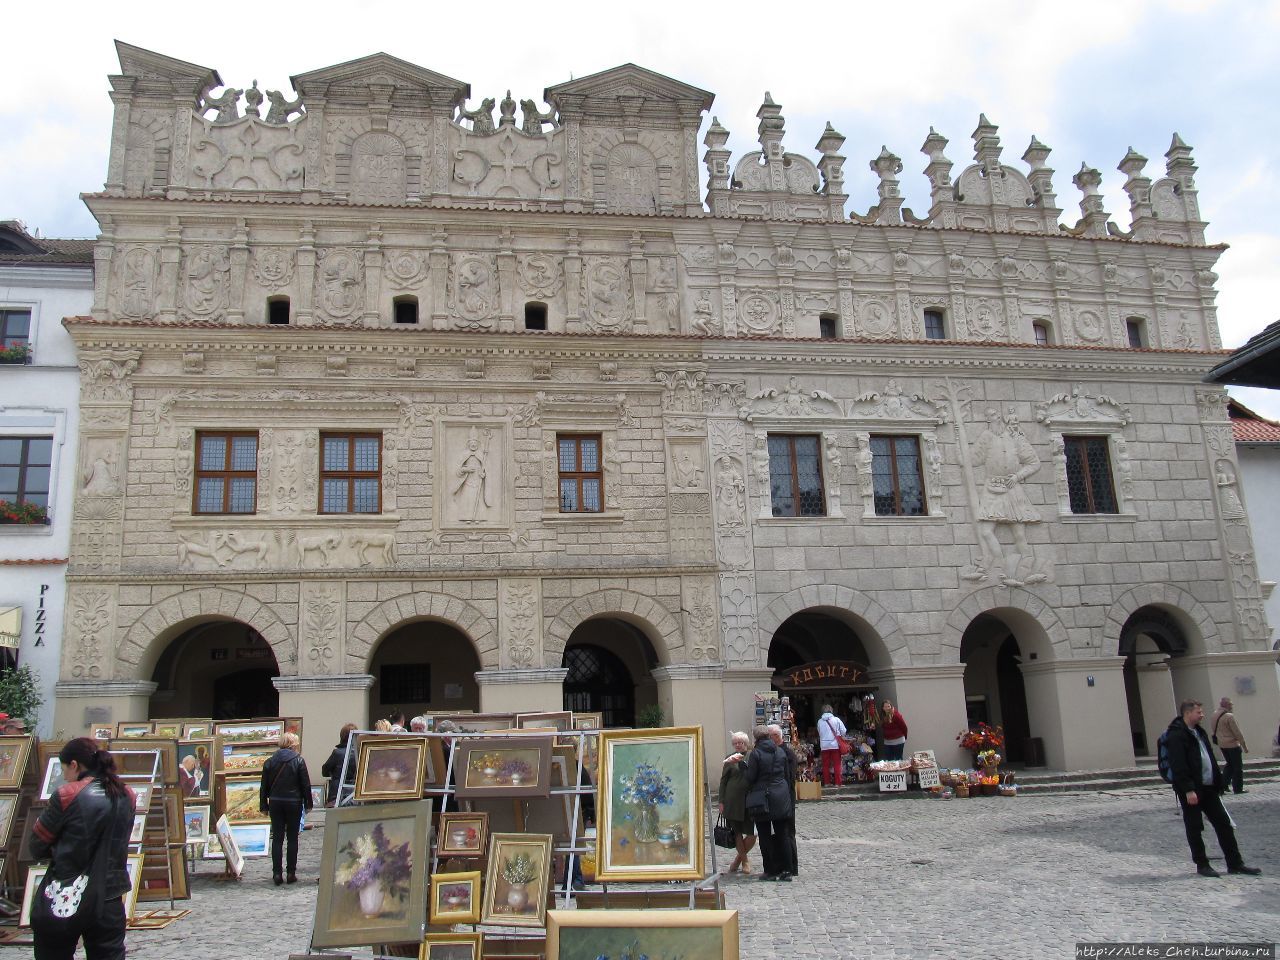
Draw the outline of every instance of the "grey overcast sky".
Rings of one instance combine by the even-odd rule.
[[[1128,203],[1116,165],[1130,146],[1151,159],[1146,173],[1158,179],[1174,131],[1194,148],[1200,202],[1210,242],[1231,245],[1219,262],[1219,319],[1225,346],[1237,346],[1280,315],[1269,287],[1280,256],[1280,182],[1273,161],[1280,147],[1275,101],[1280,86],[1280,0],[1078,0],[1072,3],[1014,2],[783,3],[593,2],[448,4],[385,1],[230,4],[66,0],[60,3],[10,3],[4,14],[6,81],[0,85],[0,130],[7,148],[0,169],[0,219],[17,218],[47,236],[94,236],[98,230],[78,194],[102,188],[112,116],[106,76],[118,70],[114,38],[215,69],[230,86],[290,90],[289,76],[382,51],[470,83],[474,97],[540,97],[545,87],[631,61],[716,93],[712,112],[730,132],[735,157],[755,147],[757,109],[767,89],[784,109],[787,149],[810,155],[827,120],[844,136],[850,212],[865,212],[875,201],[875,178],[868,165],[884,145],[903,158],[906,205],[922,213],[929,206],[921,145],[931,125],[951,141],[947,154],[960,170],[972,157],[971,133],[981,112],[1000,127],[1005,162],[1017,166],[1032,134],[1054,149],[1049,161],[1065,223],[1075,223],[1079,196],[1070,179],[1084,161],[1103,172],[1107,208],[1119,226],[1128,226]],[[1232,391],[1258,412],[1280,418],[1280,391]]]

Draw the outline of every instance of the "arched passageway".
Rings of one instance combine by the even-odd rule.
[[[600,712],[605,727],[633,727],[640,711],[657,703],[657,688],[651,672],[659,663],[654,646],[641,628],[623,619],[604,616],[585,620],[570,634],[560,665],[570,670],[564,681],[563,708],[577,712]]]
[[[481,668],[480,659],[472,642],[461,630],[449,624],[434,620],[417,620],[391,629],[374,648],[369,667],[373,680],[369,695],[369,725],[400,711],[409,717],[425,713],[448,713],[479,710],[479,693],[475,675]]]
[[[1135,610],[1126,621],[1119,640],[1118,653],[1124,657],[1124,679],[1130,731],[1135,756],[1153,756],[1160,733],[1176,713],[1177,696],[1170,661],[1188,653],[1188,639],[1185,631],[1171,612],[1155,605],[1148,605]]]
[[[215,720],[279,715],[279,697],[272,681],[280,672],[273,650],[255,629],[239,621],[213,620],[183,629],[164,647],[157,660],[151,678],[158,686],[149,700],[150,718],[183,717],[211,717]]]

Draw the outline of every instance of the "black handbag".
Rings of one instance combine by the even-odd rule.
[[[728,824],[726,817],[721,813],[713,829],[713,838],[716,846],[731,849],[736,849],[736,833]]]
[[[42,879],[32,902],[30,920],[32,928],[65,933],[69,935],[100,916],[104,899],[108,856],[115,820],[118,798],[113,798],[109,812],[100,826],[96,843],[89,863],[81,874],[67,882],[61,882],[56,879],[51,864]]]

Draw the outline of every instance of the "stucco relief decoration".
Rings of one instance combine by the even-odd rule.
[[[611,150],[606,161],[605,200],[609,211],[617,213],[657,213],[659,206],[659,194],[657,164],[653,154],[642,146],[632,143],[621,143]]]
[[[582,275],[582,319],[591,332],[629,332],[634,318],[634,307],[629,276],[626,266],[620,258],[604,257],[587,258]]]
[[[1078,307],[1074,310],[1073,323],[1076,334],[1084,341],[1094,343],[1102,339],[1104,328],[1104,322],[1100,313],[1097,309]]]
[[[564,278],[556,258],[542,253],[535,253],[520,257],[518,263],[518,275],[523,290],[531,296],[544,300],[552,299],[562,289]]]
[[[738,421],[712,421],[710,435],[713,464],[712,490],[717,558],[722,565],[732,569],[740,569],[748,565],[751,555],[746,517],[747,509],[747,488],[743,454],[744,430]]]
[[[134,319],[145,319],[150,317],[154,311],[157,259],[152,250],[144,247],[132,247],[117,257],[114,281],[111,292],[110,302],[113,314]]]
[[[650,324],[659,330],[679,331],[679,300],[676,261],[674,257],[650,257],[648,261],[648,267],[646,275],[646,314]]]
[[[71,600],[70,623],[70,636],[74,638],[71,656],[71,676],[76,679],[85,680],[103,679],[105,675],[102,663],[105,635],[111,620],[111,594],[101,591],[87,591],[74,594]]]
[[[745,384],[740,381],[727,382],[719,381],[707,382],[704,391],[705,409],[710,413],[728,413],[736,415],[746,401],[746,395]]]
[[[713,663],[720,662],[719,644],[715,636],[716,611],[711,589],[707,587],[691,586],[687,593],[685,615],[689,656],[694,663]]]
[[[767,444],[767,436],[763,431],[754,437],[751,455],[751,465],[758,507],[757,512],[757,519],[766,519],[772,516],[770,476],[770,459]]]
[[[704,443],[700,440],[671,440],[670,445],[670,468],[671,490],[682,492],[707,492],[707,476]]]
[[[127,193],[133,195],[144,193],[154,188],[158,149],[165,150],[171,149],[172,115],[158,115],[147,111],[128,126],[128,147],[125,165],[124,184]],[[112,143],[112,154],[124,149],[123,143]]]
[[[230,125],[221,120],[222,111],[213,122],[199,117],[192,118],[190,171],[193,179],[192,185],[206,189],[283,190],[301,190],[305,164],[300,125],[270,125],[252,116],[230,121]]]
[[[241,569],[264,569],[269,566],[274,544],[270,535],[243,535],[234,531],[211,531],[207,537],[200,535],[179,535],[177,547],[179,569],[208,569],[210,565],[216,568],[231,567]]]
[[[784,388],[767,387],[754,394],[739,410],[739,417],[749,423],[763,416],[808,417],[840,417],[842,413],[838,401],[830,394],[819,389],[807,390],[801,387],[798,378],[792,376]]]
[[[694,333],[705,336],[715,336],[721,332],[722,327],[715,314],[711,290],[701,290],[696,295],[691,323],[691,329]]]
[[[536,581],[509,581],[503,584],[504,607],[503,620],[506,636],[506,645],[510,666],[520,669],[528,669],[537,665],[538,632],[538,585]]]
[[[969,333],[982,340],[993,341],[1008,339],[1008,332],[1002,304],[998,301],[987,298],[976,298],[967,303]]]
[[[184,278],[183,296],[185,305],[191,313],[201,317],[216,317],[224,312],[227,304],[230,268],[226,247],[202,245],[188,252],[185,257],[183,274]]]
[[[858,327],[863,334],[870,337],[885,337],[896,333],[897,321],[894,307],[887,299],[877,298],[860,298],[855,301],[855,307]]]
[[[831,517],[843,517],[841,502],[842,490],[842,456],[840,450],[842,440],[838,434],[828,432],[823,434],[823,452],[825,459],[824,478],[827,483],[827,515]]]
[[[777,293],[762,289],[752,289],[741,296],[738,305],[738,318],[745,327],[748,334],[759,335],[769,335],[776,332],[780,321]]]
[[[463,254],[456,257],[452,264],[451,300],[455,317],[455,325],[463,329],[486,329],[491,327],[500,307],[499,282],[496,261],[491,255]]]
[[[749,573],[735,573],[720,575],[721,628],[725,661],[732,665],[755,665],[757,656],[755,596],[756,590],[754,574]]]
[[[384,262],[384,275],[389,285],[401,290],[419,287],[429,274],[429,264],[427,255],[421,250],[387,250]]]
[[[371,131],[356,138],[351,147],[351,202],[375,204],[400,202],[406,198],[406,153],[404,144],[396,137],[388,133]]]
[[[125,401],[131,398],[131,377],[138,368],[142,353],[135,351],[124,351],[117,353],[98,353],[87,351],[82,353],[78,363],[81,373],[81,401]]]
[[[121,492],[120,483],[121,477],[119,447],[117,441],[99,438],[86,440],[81,461],[83,465],[81,475],[81,494],[87,497],[115,497]]]
[[[292,251],[287,249],[268,247],[255,250],[252,262],[253,275],[258,284],[267,289],[280,289],[290,284],[293,280],[294,268],[294,257]]]
[[[274,505],[277,512],[285,515],[298,514],[301,504],[301,485],[299,467],[303,446],[302,438],[295,432],[281,433],[277,443],[277,450],[274,491]]]
[[[1108,395],[1086,393],[1082,384],[1075,384],[1071,388],[1036,406],[1036,420],[1047,425],[1068,425],[1082,423],[1122,426],[1129,424],[1133,420],[1129,410]]]
[[[336,649],[340,641],[341,619],[341,601],[336,591],[318,590],[307,595],[303,607],[303,634],[306,638],[306,658],[311,673],[321,675],[330,674],[337,659]]]
[[[503,527],[506,520],[507,459],[505,433],[501,423],[467,425],[446,423],[442,429],[443,462],[445,466],[442,488],[441,518],[443,526],[470,529]]]
[[[1220,422],[1228,421],[1228,397],[1224,390],[1220,389],[1197,391],[1195,398],[1201,423]]]
[[[993,579],[1006,586],[1020,586],[1043,582],[1049,579],[1043,564],[1038,564],[1026,537],[1025,525],[1041,522],[1040,514],[1027,497],[1023,483],[1040,469],[1040,459],[1024,434],[1018,417],[990,407],[985,410],[987,425],[969,451],[969,463],[980,472],[976,477],[976,521],[982,556],[981,561],[961,576],[968,580],[980,581]],[[1011,550],[1002,544],[999,535],[1001,529],[1007,530],[1012,540]]]
[[[322,314],[330,320],[347,320],[361,308],[364,302],[364,276],[363,253],[349,248],[336,247],[324,249],[318,252],[315,274],[316,302]]]
[[[703,409],[703,401],[705,373],[697,370],[678,369],[674,370],[656,370],[654,375],[656,380],[663,385],[663,409],[665,413],[701,413]]]
[[[937,424],[947,421],[947,410],[920,394],[903,391],[897,379],[889,379],[881,391],[870,391],[854,399],[850,412],[853,417],[902,421],[922,420]]]
[[[468,195],[520,199],[541,199],[554,197],[561,185],[561,179],[557,172],[562,162],[559,152],[553,146],[553,132],[530,134],[504,122],[498,130],[477,135],[460,127],[463,145],[453,153],[453,180],[465,188]]]

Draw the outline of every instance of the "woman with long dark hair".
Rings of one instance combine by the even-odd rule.
[[[35,897],[47,899],[65,913],[67,891],[80,884],[79,909],[64,919],[38,903],[32,910],[35,960],[72,960],[77,943],[82,940],[88,960],[118,960],[125,957],[126,916],[123,898],[131,887],[127,869],[128,842],[135,814],[135,795],[117,774],[114,759],[108,751],[98,749],[97,741],[83,736],[69,741],[59,752],[64,784],[55,792],[34,826],[30,845],[34,858],[52,861]],[[54,901],[61,888],[62,902]],[[77,882],[87,876],[87,885]]]

